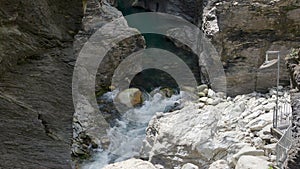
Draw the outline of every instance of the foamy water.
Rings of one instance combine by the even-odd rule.
[[[121,119],[117,121],[115,126],[109,129],[108,136],[110,140],[110,144],[107,150],[98,149],[93,161],[93,162],[84,165],[83,169],[100,169],[108,164],[125,160],[139,155],[139,152],[142,146],[142,142],[145,137],[145,131],[147,126],[149,122],[156,112],[163,112],[167,109],[174,106],[178,101],[181,97],[181,95],[174,95],[170,98],[164,98],[160,93],[156,93],[153,97],[149,96],[149,100],[145,101],[141,107],[132,109],[129,110],[122,115]],[[110,93],[105,96],[109,97],[113,97],[116,95],[114,93]]]

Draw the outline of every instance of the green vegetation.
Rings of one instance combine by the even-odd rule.
[[[298,60],[300,59],[299,56],[300,58],[299,53],[300,55],[300,47],[298,48],[294,48],[290,51],[292,52],[287,56],[288,59],[292,58]]]

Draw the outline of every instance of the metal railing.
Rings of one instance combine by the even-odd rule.
[[[283,135],[278,142],[276,146],[276,161],[277,165],[279,168],[283,168],[283,165],[286,160],[288,155],[288,151],[289,151],[293,144],[292,131],[291,132],[292,125],[290,124],[288,128],[285,131]]]
[[[285,100],[278,103],[278,107],[274,107],[273,122],[273,127],[278,129],[281,130],[281,131],[286,129],[291,123],[292,108],[290,102],[287,100]]]
[[[273,120],[273,127],[279,131],[282,135],[281,137],[277,143],[276,148],[276,161],[277,165],[279,168],[283,168],[283,165],[286,160],[288,155],[288,151],[289,151],[293,143],[292,133],[291,129],[292,123],[291,125],[292,112],[292,108],[289,99],[287,99],[276,103],[278,104],[277,105],[274,109]]]

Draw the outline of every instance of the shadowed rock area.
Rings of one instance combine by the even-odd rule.
[[[28,1],[21,1],[17,0],[7,1],[1,0],[0,5],[0,115],[0,124],[1,128],[0,139],[0,168],[71,168],[70,145],[70,140],[72,136],[72,125],[73,109],[71,84],[73,68],[68,63],[75,58],[73,54],[72,43],[74,34],[80,29],[82,13],[82,5],[81,1],[72,1],[68,0],[64,1],[52,0]]]

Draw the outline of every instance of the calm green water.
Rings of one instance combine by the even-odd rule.
[[[175,46],[172,42],[162,35],[156,34],[143,34],[146,41],[146,48],[158,48],[166,50],[175,54],[185,62],[190,68],[199,84],[201,81],[200,76],[200,72],[198,64],[198,59],[197,55],[179,48]],[[142,88],[139,86],[143,85],[143,88],[148,91],[158,87],[165,87],[176,88],[178,87],[175,80],[171,76],[164,72],[159,70],[149,69],[150,70],[145,70],[138,74],[133,80],[131,86],[136,87]],[[150,12],[142,8],[131,7],[130,3],[126,0],[118,0],[118,9],[122,12],[124,16],[137,13],[146,12]],[[130,23],[128,20],[128,26],[134,27],[134,23]]]

